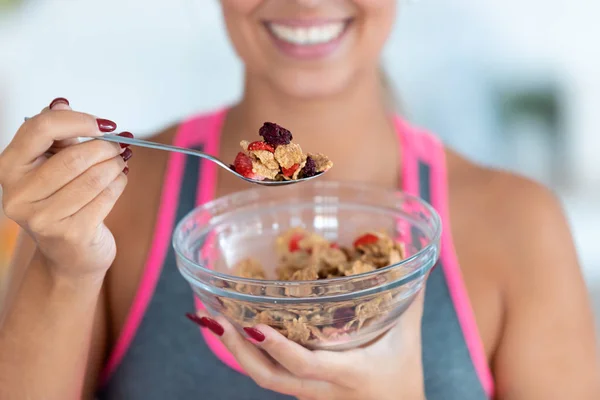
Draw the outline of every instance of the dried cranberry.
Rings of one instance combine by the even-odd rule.
[[[274,123],[269,122],[265,122],[259,131],[259,135],[262,136],[265,142],[274,147],[281,145],[286,145],[290,143],[293,139],[292,135],[290,131]]]
[[[301,177],[306,178],[311,177],[317,175],[316,168],[316,164],[314,160],[309,156],[308,156],[304,167],[301,172]]]
[[[355,312],[353,307],[342,307],[344,308],[339,308],[334,311],[333,316],[333,326],[338,329],[343,328],[345,324],[355,318]]]

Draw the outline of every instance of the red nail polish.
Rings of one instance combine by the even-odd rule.
[[[247,327],[243,328],[247,335],[253,339],[258,342],[262,342],[266,339],[265,338],[264,334],[255,328],[254,328]]]
[[[205,317],[201,317],[200,320],[201,324],[210,330],[215,334],[218,336],[222,336],[224,333],[224,328],[216,321],[212,319]]]
[[[67,99],[63,98],[56,98],[50,103],[49,108],[50,109],[51,109],[56,105],[60,103],[64,104],[68,106],[70,105],[69,101]]]
[[[127,167],[125,167],[122,172],[127,176],[129,172],[129,168]]]
[[[118,136],[129,138],[134,138],[134,136],[132,133],[128,132],[121,132],[123,133],[119,133]],[[131,145],[128,144],[122,143],[121,143],[120,144],[121,148],[125,148]]]
[[[190,313],[186,313],[186,317],[193,322],[202,327],[206,327],[205,326],[201,318],[194,314]]]
[[[124,161],[127,161],[132,157],[133,153],[131,149],[130,148],[126,148],[121,155]]]
[[[104,133],[112,132],[116,130],[117,126],[115,122],[105,119],[97,119],[97,123],[100,131]]]

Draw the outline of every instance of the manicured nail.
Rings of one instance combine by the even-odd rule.
[[[123,132],[116,135],[119,136],[129,138],[134,138],[134,136],[132,133],[128,132]],[[121,143],[120,144],[121,148],[125,148],[131,145],[128,144],[122,143]]]
[[[127,161],[132,157],[133,153],[131,149],[130,148],[126,148],[121,155],[124,161]]]
[[[255,328],[254,328],[247,327],[243,328],[247,335],[253,339],[258,342],[262,342],[266,339],[265,338],[264,334]]]
[[[212,332],[218,336],[222,336],[224,333],[224,328],[216,321],[212,319],[205,317],[201,317],[200,320],[201,326],[203,326],[207,328],[212,331]]]
[[[127,176],[129,172],[129,168],[127,167],[125,167],[122,172]]]
[[[69,106],[70,104],[68,100],[64,98],[56,98],[50,103],[49,108],[50,109],[51,109],[56,105],[60,103]]]
[[[190,313],[186,313],[186,317],[193,322],[202,327],[205,327],[204,323],[203,323],[201,318],[194,314]]]
[[[105,119],[97,119],[97,123],[100,131],[104,133],[112,132],[116,130],[117,126],[115,122]]]

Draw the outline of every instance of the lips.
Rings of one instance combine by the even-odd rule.
[[[352,19],[339,19],[337,20],[300,20],[278,21],[268,21],[264,23],[266,28],[278,49],[288,56],[300,59],[322,58],[330,54],[336,50],[343,39]]]

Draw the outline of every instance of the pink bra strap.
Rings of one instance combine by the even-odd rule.
[[[432,204],[441,216],[443,226],[441,251],[442,265],[447,284],[472,361],[481,383],[488,396],[492,398],[494,391],[494,382],[492,373],[488,364],[484,346],[480,335],[455,250],[451,232],[451,226],[448,195],[448,178],[446,158],[446,153],[442,142],[436,137],[427,132],[419,131],[412,129],[405,130],[410,149],[414,151],[415,158],[429,165],[431,169],[431,192]]]

